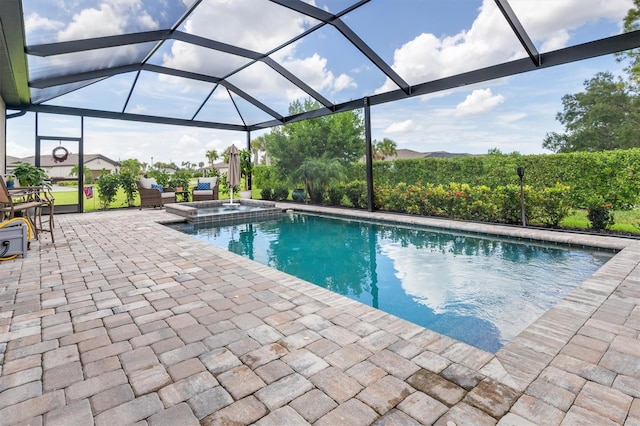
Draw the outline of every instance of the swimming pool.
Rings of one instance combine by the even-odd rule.
[[[304,214],[287,214],[278,219],[225,225],[173,224],[172,227],[203,240],[379,309],[490,352],[495,352],[512,339],[613,256],[613,252],[579,249],[535,242],[524,243],[500,238],[487,238],[466,234],[454,234],[437,230],[341,219]]]

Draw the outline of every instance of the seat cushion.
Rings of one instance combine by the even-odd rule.
[[[149,178],[141,177],[139,180],[140,183],[143,188],[147,189],[151,189],[153,184],[157,184],[155,178]]]
[[[213,190],[200,190],[194,189],[193,194],[193,195],[200,196],[213,196]]]
[[[171,198],[175,197],[175,192],[162,192],[161,195],[162,198]]]

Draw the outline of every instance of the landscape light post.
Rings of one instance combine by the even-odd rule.
[[[524,196],[524,191],[523,180],[525,171],[524,167],[518,165],[517,169],[517,173],[520,180],[520,197],[521,211],[522,227],[526,227],[525,205]]]

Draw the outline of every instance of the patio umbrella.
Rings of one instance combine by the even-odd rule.
[[[238,151],[234,144],[232,144],[229,150],[229,165],[227,175],[227,181],[229,186],[230,194],[230,200],[229,205],[233,205],[233,188],[240,184],[240,161]]]

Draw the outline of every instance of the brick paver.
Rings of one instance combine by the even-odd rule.
[[[494,355],[479,350],[201,242],[156,223],[173,217],[161,209],[127,209],[81,215],[58,215],[55,245],[45,235],[33,244],[28,256],[1,263],[0,286],[0,424],[94,425],[135,424],[246,424],[383,425],[446,424],[505,425],[640,424],[640,243],[630,240],[410,217],[412,221],[430,226],[446,225],[468,231],[618,249],[619,253],[581,286]],[[348,211],[369,218],[389,219],[386,214]]]

